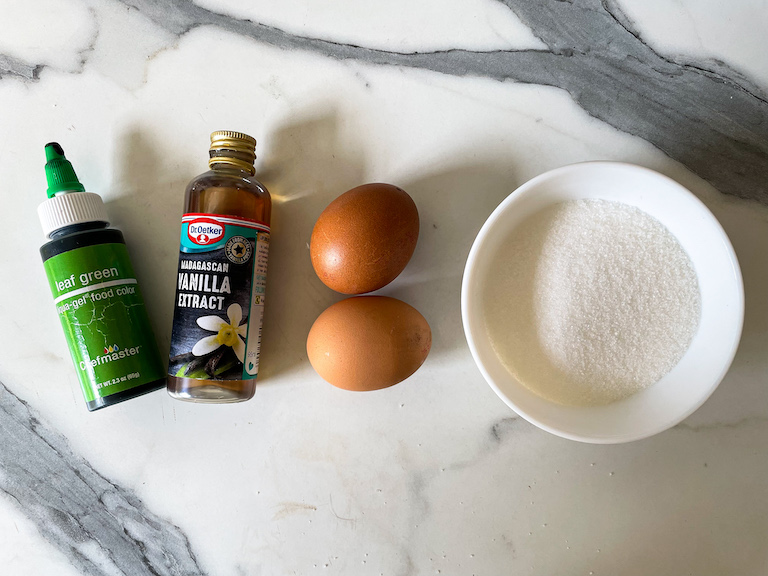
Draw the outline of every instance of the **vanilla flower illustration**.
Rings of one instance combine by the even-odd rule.
[[[212,315],[198,318],[196,323],[202,328],[218,334],[202,338],[194,346],[191,353],[197,356],[201,356],[211,353],[223,345],[231,347],[234,351],[238,359],[242,363],[244,359],[245,349],[244,339],[247,333],[247,323],[240,324],[242,317],[242,310],[240,304],[234,303],[227,308],[227,315],[229,323],[220,317]]]

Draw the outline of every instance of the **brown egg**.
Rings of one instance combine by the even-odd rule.
[[[416,309],[397,299],[380,296],[362,296],[343,300],[327,308],[316,320],[309,333],[307,341],[307,351],[310,362],[320,376],[334,386],[348,390],[367,391],[389,387],[407,378],[417,370],[425,360],[431,347],[431,330],[426,320]]]
[[[415,203],[405,191],[393,185],[376,183],[359,186],[339,196],[322,212],[313,229],[310,246],[312,264],[320,280],[332,289],[345,294],[360,294],[376,290],[388,284],[402,272],[413,254],[419,235],[419,217]]]

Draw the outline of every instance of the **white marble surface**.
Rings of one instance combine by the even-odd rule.
[[[0,168],[4,205],[0,256],[0,382],[35,413],[0,411],[0,429],[13,432],[19,421],[67,438],[72,454],[43,468],[20,471],[32,446],[19,445],[11,434],[0,443],[0,564],[3,574],[68,576],[78,574],[343,575],[650,574],[768,574],[768,264],[768,164],[758,165],[749,201],[717,189],[688,169],[708,162],[706,142],[689,156],[663,139],[649,142],[597,118],[557,85],[524,84],[480,74],[426,70],[413,63],[371,63],[394,53],[542,50],[548,45],[504,4],[490,0],[439,2],[199,2],[205,13],[230,16],[233,25],[182,25],[194,7],[180,2],[85,0],[0,1]],[[684,424],[648,440],[620,446],[587,446],[553,437],[516,417],[491,391],[473,364],[463,338],[459,310],[460,277],[473,237],[493,208],[520,183],[550,168],[594,158],[622,160],[657,169],[692,189],[720,219],[738,252],[746,284],[747,314],[742,343],[732,368],[713,397]],[[252,401],[232,406],[200,406],[173,401],[162,390],[91,414],[86,412],[37,252],[42,240],[35,209],[45,196],[43,144],[54,139],[62,144],[88,190],[102,194],[115,225],[124,231],[162,350],[167,352],[183,192],[187,181],[206,168],[208,134],[215,129],[242,130],[259,139],[257,170],[275,198],[261,382]],[[349,188],[370,181],[392,182],[406,189],[418,204],[423,228],[414,258],[399,279],[381,291],[415,305],[432,325],[434,344],[426,363],[412,378],[390,389],[360,395],[325,385],[309,366],[303,345],[315,316],[338,298],[312,272],[307,246],[314,221],[327,203]],[[625,2],[620,5],[644,43],[676,65],[727,73],[757,96],[768,91],[767,8],[762,0]],[[138,498],[136,525],[152,515],[155,544],[176,558],[170,534],[183,533],[188,543],[184,559],[159,567],[146,558],[115,558],[108,542],[76,516],[66,534],[50,514],[57,501],[24,500],[41,485],[56,483],[66,499],[68,472],[88,465],[117,489]],[[328,55],[329,46],[348,45],[379,50],[356,58]],[[748,111],[755,127],[768,124],[764,95]],[[623,127],[621,113],[637,124],[646,116],[642,106],[610,111]],[[288,45],[269,36],[277,28],[293,35]],[[743,166],[733,165],[722,177],[737,182]],[[606,84],[606,106],[624,96]],[[329,45],[302,44],[302,37],[327,40]],[[541,9],[560,9],[561,2],[541,1]],[[103,505],[94,487],[93,510]]]

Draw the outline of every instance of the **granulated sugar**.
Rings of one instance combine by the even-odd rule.
[[[630,205],[602,200],[580,200],[561,203],[541,211],[515,230],[494,258],[484,297],[485,323],[495,351],[508,369],[527,387],[544,398],[561,404],[585,406],[603,405],[626,397],[658,381],[680,361],[698,328],[701,304],[697,276],[687,255],[674,236],[654,218]]]

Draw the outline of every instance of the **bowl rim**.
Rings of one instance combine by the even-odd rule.
[[[618,161],[586,161],[566,165],[542,173],[521,184],[496,207],[483,224],[476,236],[468,255],[462,277],[461,300],[461,317],[466,341],[475,364],[488,384],[502,401],[521,417],[542,430],[566,439],[593,444],[619,444],[647,438],[672,428],[687,418],[705,403],[718,387],[731,367],[740,343],[744,324],[745,302],[743,278],[736,253],[727,234],[718,220],[705,204],[692,192],[675,180],[652,169],[630,163]],[[613,169],[618,168],[637,173],[644,173],[665,180],[687,196],[690,201],[702,209],[722,242],[730,262],[736,283],[736,300],[733,313],[737,315],[737,328],[721,370],[704,394],[686,410],[674,417],[640,432],[603,436],[579,434],[545,423],[519,406],[503,392],[493,379],[483,363],[470,327],[470,307],[468,284],[475,272],[479,252],[482,248],[490,231],[505,211],[530,189],[538,187],[544,182],[567,173],[586,169],[595,170],[609,167]]]

